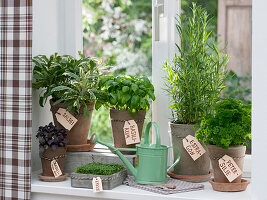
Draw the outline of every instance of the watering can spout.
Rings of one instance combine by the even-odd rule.
[[[119,157],[127,167],[134,177],[135,176],[137,175],[137,171],[134,167],[125,157],[119,150],[119,149],[116,148],[109,144],[98,140],[96,135],[94,134],[93,134],[90,140],[92,144],[98,143],[103,145],[107,147],[119,156]],[[128,149],[124,149],[122,150],[126,150]]]

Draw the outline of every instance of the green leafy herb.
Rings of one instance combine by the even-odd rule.
[[[89,117],[89,112],[86,104],[96,99],[98,83],[100,74],[100,68],[99,61],[94,58],[86,57],[80,53],[80,58],[78,59],[68,55],[60,56],[56,53],[48,58],[44,55],[40,55],[33,58],[34,65],[33,75],[34,79],[33,86],[36,90],[41,88],[40,100],[39,102],[42,107],[45,103],[50,95],[55,103],[56,104],[62,102],[68,105],[68,110],[73,112],[77,114],[82,106],[84,106],[84,114]]]
[[[66,147],[66,145],[68,141],[67,136],[68,130],[63,128],[57,127],[59,126],[54,126],[51,121],[51,123],[48,124],[50,125],[40,126],[38,129],[36,136],[39,140],[39,149],[40,153],[42,153],[50,147],[54,151],[59,147]]]
[[[117,164],[112,164],[94,163],[90,163],[85,165],[84,165],[76,168],[76,173],[83,174],[87,174],[104,175],[110,175],[118,172],[124,169],[125,168],[121,165]]]
[[[230,146],[239,145],[248,145],[248,142],[251,137],[251,105],[243,105],[241,101],[235,100],[231,98],[228,98],[216,104],[215,109],[215,114],[211,115],[207,115],[202,121],[200,125],[200,129],[196,133],[196,138],[201,141],[203,141],[205,145],[209,144],[216,145],[225,149],[226,149]]]
[[[181,44],[176,44],[179,54],[174,56],[172,63],[165,62],[162,68],[166,71],[165,82],[165,89],[171,97],[170,103],[170,107],[172,111],[173,123],[194,124],[201,120],[207,113],[212,113],[215,103],[219,100],[227,72],[225,68],[228,59],[228,55],[223,55],[219,50],[214,39],[209,31],[209,27],[210,21],[207,12],[203,9],[193,4],[192,13],[192,17],[181,15],[180,20],[176,27],[180,37]],[[190,23],[185,23],[186,20]]]
[[[106,76],[100,79],[99,86],[101,93],[96,104],[96,110],[102,105],[120,110],[126,110],[130,111],[134,115],[137,111],[144,110],[148,110],[150,107],[149,100],[155,100],[154,90],[153,86],[147,77],[143,77],[133,76],[125,75],[127,76],[116,76],[118,77],[110,76]]]

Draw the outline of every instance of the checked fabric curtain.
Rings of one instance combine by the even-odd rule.
[[[30,199],[31,163],[31,133],[32,121],[31,117],[32,113],[32,60],[32,0],[0,0],[0,196],[1,200]]]

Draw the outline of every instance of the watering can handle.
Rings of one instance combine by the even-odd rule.
[[[172,169],[173,169],[175,165],[177,165],[180,160],[180,150],[179,152],[178,148],[174,147],[169,147],[167,148],[172,148],[177,151],[177,158],[175,162],[167,169],[167,173],[168,172]]]
[[[159,147],[160,147],[161,143],[160,136],[159,127],[157,123],[155,122],[149,122],[146,127],[144,139],[144,144],[149,144],[149,134],[152,123],[153,124],[155,129],[156,135],[156,146]]]

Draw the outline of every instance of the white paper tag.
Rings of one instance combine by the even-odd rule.
[[[55,115],[57,119],[58,122],[65,128],[69,130],[74,126],[77,121],[77,119],[67,111],[65,110],[67,109],[59,108],[56,114]]]
[[[51,168],[55,178],[56,178],[62,175],[62,172],[56,160],[52,160],[51,163]]]
[[[101,178],[99,177],[94,178],[96,177],[94,177],[92,181],[93,188],[93,192],[99,192],[103,191],[102,182]]]
[[[130,121],[125,121],[124,128],[123,127],[125,139],[126,143],[126,145],[133,144],[135,144],[140,143],[140,139],[139,134],[138,127],[135,121],[133,120],[128,120]]]
[[[238,166],[233,159],[233,158],[227,155],[224,155],[223,157],[219,159],[219,166],[223,173],[229,181],[230,182],[231,182],[236,179],[236,178],[242,174],[242,172]]]
[[[203,147],[194,136],[190,135],[189,135],[183,139],[183,145],[186,151],[187,151],[194,161],[196,160],[206,152],[204,148]]]

